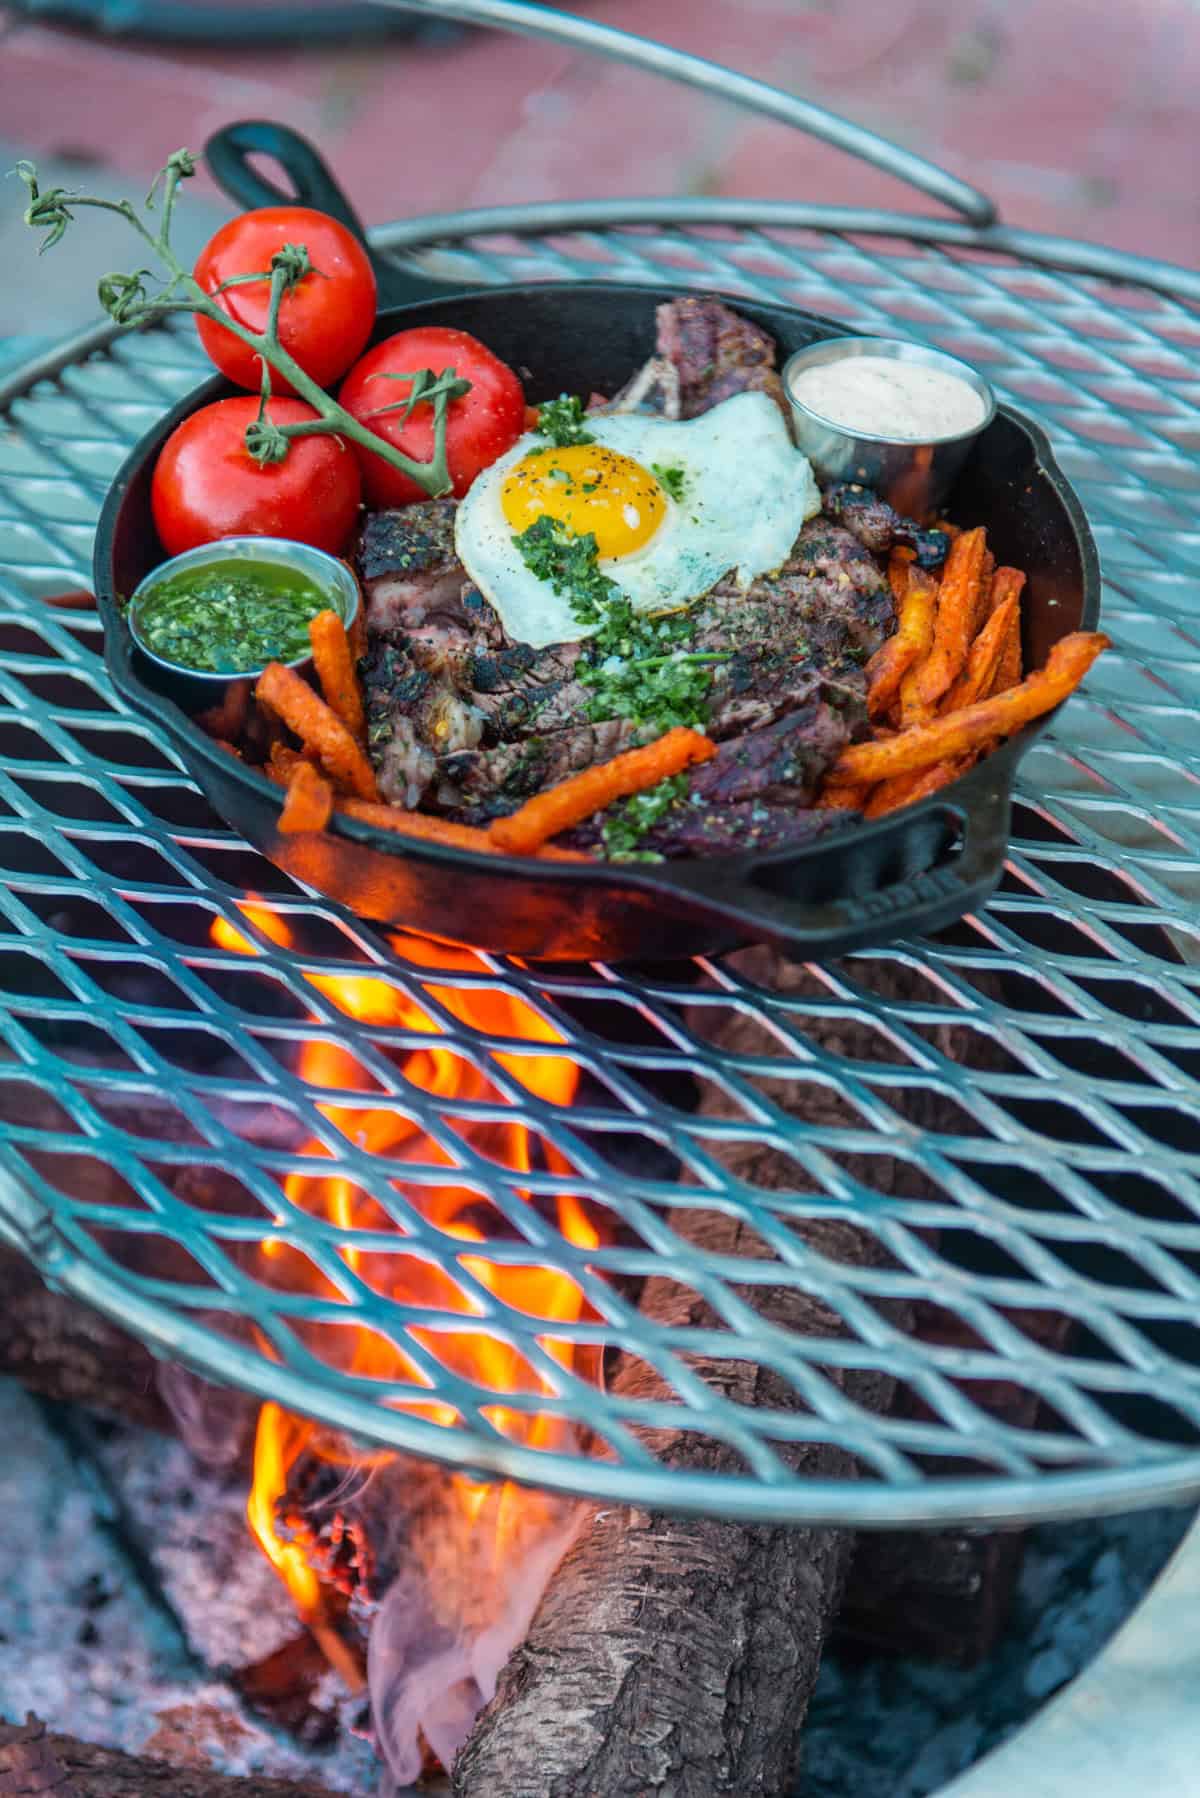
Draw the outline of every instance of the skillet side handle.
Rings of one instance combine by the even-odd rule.
[[[707,892],[699,904],[706,919],[739,929],[746,941],[766,942],[798,958],[817,960],[941,929],[988,898],[1002,875],[1009,831],[1010,795],[1007,779],[1001,778],[971,796],[971,811],[930,801],[930,812],[960,838],[947,861],[861,896],[814,903],[789,894],[784,887],[793,866],[804,878],[801,858],[775,860],[769,865],[770,886],[752,871],[735,874],[717,897]]]
[[[300,134],[279,123],[265,120],[244,120],[221,128],[207,140],[204,153],[211,175],[231,198],[247,209],[300,204],[328,213],[365,243],[365,229],[355,209],[316,148]],[[251,155],[267,155],[281,165],[288,177],[293,191],[278,187],[248,161]]]
[[[381,306],[394,306],[441,298],[470,290],[462,284],[442,283],[382,260],[370,247],[364,223],[314,144],[285,125],[269,120],[243,120],[221,128],[206,141],[204,155],[211,174],[224,191],[242,207],[252,209],[282,205],[303,205],[330,215],[349,230],[367,248],[375,272]],[[250,156],[268,155],[284,169],[293,191],[275,185],[249,163]]]

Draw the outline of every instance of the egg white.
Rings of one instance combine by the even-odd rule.
[[[585,424],[597,443],[631,457],[649,471],[653,464],[683,471],[682,500],[666,497],[666,516],[650,540],[631,555],[601,559],[599,565],[641,613],[672,609],[700,597],[732,570],[742,588],[783,564],[804,522],[820,510],[820,495],[808,460],[794,447],[780,409],[763,393],[742,393],[687,422],[634,413],[589,416]],[[531,450],[545,448],[545,439],[534,433],[521,437],[511,450],[479,474],[456,511],[455,549],[468,574],[498,613],[511,639],[540,647],[589,635],[574,618],[568,594],[556,594],[526,566],[500,502],[508,472]]]

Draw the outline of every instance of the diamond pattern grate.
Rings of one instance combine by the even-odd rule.
[[[479,282],[587,276],[720,287],[923,338],[983,365],[1004,396],[1042,417],[1097,531],[1113,651],[1024,764],[1006,878],[990,907],[938,936],[766,982],[755,955],[673,968],[551,967],[459,954],[448,968],[292,884],[216,820],[163,739],[122,709],[106,683],[94,619],[45,600],[86,580],[97,507],[127,448],[204,370],[187,330],[92,341],[47,374],[15,378],[0,447],[0,1155],[0,1228],[59,1283],[121,1318],[163,1353],[377,1442],[566,1490],[725,1514],[881,1523],[1033,1518],[1200,1493],[1200,773],[1199,312],[1167,296],[978,252],[885,236],[661,225],[544,236],[457,236],[419,250],[422,265]],[[674,1401],[637,1401],[563,1367],[563,1343],[628,1351],[657,1369]],[[698,1374],[694,1355],[770,1366],[803,1408],[747,1410]],[[582,1322],[496,1297],[495,1267],[557,1267],[587,1301]],[[653,1425],[681,1425],[733,1449],[739,1473],[681,1472],[656,1458]],[[808,1337],[765,1322],[749,1295],[772,1284],[819,1295],[841,1324]],[[880,1247],[873,1265],[846,1267],[817,1253],[797,1224],[852,1218]],[[696,1207],[743,1218],[757,1245],[750,1260],[704,1251],[679,1235]],[[503,1406],[456,1353],[470,1330],[506,1345],[521,1388]],[[651,1324],[635,1303],[647,1275],[707,1300],[706,1328]],[[797,1478],[785,1452],[795,1440],[835,1442],[859,1458],[855,1480]],[[907,1403],[882,1420],[852,1402],[843,1374],[881,1366],[896,1374]],[[297,1198],[296,1179],[333,1173],[358,1195],[352,1221],[316,1214]],[[447,1190],[471,1195],[486,1238],[470,1252],[438,1222]],[[564,1191],[602,1223],[601,1247],[575,1247],[552,1220]],[[386,1375],[368,1373],[350,1344],[359,1323],[389,1349]],[[535,1446],[518,1422],[538,1411],[582,1429]],[[555,1102],[542,1075],[565,1061],[581,1073],[574,1103]],[[1001,1396],[1017,1387],[1042,1399],[1036,1427],[1015,1423]],[[737,1012],[737,1048],[714,1049],[709,1029]],[[382,1149],[374,1125],[400,1115],[412,1125]],[[529,1165],[513,1166],[512,1124],[530,1131]],[[336,1063],[298,1055],[306,1039],[341,1053]],[[450,1101],[436,1071],[455,1066],[463,1083]],[[360,1001],[339,1000],[335,976],[356,977]],[[484,1007],[479,1029],[464,1020],[463,994]],[[926,1318],[919,1337],[903,1321],[913,1301]],[[382,990],[401,1002],[380,1024]]]

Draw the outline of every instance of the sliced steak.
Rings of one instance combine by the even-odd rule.
[[[450,498],[417,503],[404,508],[370,513],[365,517],[354,549],[354,560],[367,597],[367,623],[372,630],[391,633],[421,625],[434,612],[457,609],[467,576],[454,551],[454,522],[456,502]]]
[[[761,853],[786,848],[800,848],[832,830],[858,822],[858,814],[842,811],[814,811],[750,801],[732,804],[692,803],[686,797],[675,805],[640,840],[637,854],[674,859]],[[561,846],[581,849],[589,853],[602,853],[602,814],[557,840]]]
[[[510,812],[525,799],[573,774],[614,756],[632,744],[656,733],[637,730],[629,721],[617,719],[595,724],[577,724],[571,728],[534,736],[520,742],[444,756],[439,762],[436,796],[442,807],[466,813],[470,822],[483,822]]]
[[[421,804],[436,776],[439,755],[474,748],[481,740],[484,722],[480,714],[452,684],[420,664],[405,639],[375,638],[361,667],[366,707],[368,748],[384,798],[409,809]]]
[[[950,540],[942,530],[923,529],[914,521],[899,514],[872,490],[853,483],[839,483],[828,488],[823,495],[824,514],[844,526],[866,550],[884,555],[896,544],[912,548],[919,565],[926,568],[938,567],[944,562]]]
[[[708,651],[767,649],[805,653],[831,666],[867,658],[895,627],[894,604],[885,574],[871,555],[847,531],[818,517],[805,523],[782,569],[760,577],[743,590],[732,576],[725,576],[695,608],[695,649]]]
[[[515,645],[493,654],[476,653],[468,669],[473,700],[485,720],[485,739],[490,743],[502,743],[536,734],[542,735],[575,725],[584,717],[589,692],[574,676],[582,644],[566,642],[537,650],[528,645]]]
[[[688,782],[691,800],[721,806],[755,800],[769,805],[809,806],[824,773],[854,736],[855,718],[818,694],[803,707],[778,718],[772,723],[721,743],[716,757],[696,769]]]
[[[776,346],[770,335],[717,300],[700,296],[685,296],[657,307],[657,354],[673,366],[679,383],[679,417],[696,417],[739,392],[764,391],[787,413],[780,377],[775,370]]]

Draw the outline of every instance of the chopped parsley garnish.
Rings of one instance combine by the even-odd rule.
[[[601,837],[607,859],[617,861],[660,861],[663,857],[651,851],[641,851],[638,846],[650,829],[663,818],[675,803],[685,797],[688,787],[688,775],[680,774],[662,781],[656,786],[610,806],[602,816]]]
[[[537,430],[539,434],[548,437],[555,446],[590,443],[596,440],[584,427],[584,413],[582,403],[578,397],[563,394],[554,400],[543,403],[539,409]]]
[[[637,613],[616,583],[599,569],[596,539],[592,533],[574,536],[545,514],[513,540],[531,572],[567,598],[578,624],[595,628],[577,663],[576,676],[591,691],[585,712],[592,722],[620,717],[664,731],[678,725],[705,727],[714,666],[729,658],[723,653],[693,653],[688,650],[695,626],[690,610],[655,616]]]
[[[594,624],[601,621],[607,608],[615,604],[628,606],[615,582],[598,569],[598,546],[594,534],[571,535],[549,516],[542,515],[522,533],[514,536],[513,540],[527,566],[536,578],[547,582],[555,593],[567,595],[574,615],[581,624]]]
[[[677,502],[682,502],[686,487],[686,474],[683,468],[677,465],[664,466],[651,462],[651,471],[671,498]]]

